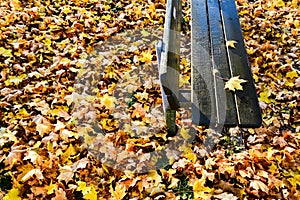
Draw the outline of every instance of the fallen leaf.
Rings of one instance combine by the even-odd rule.
[[[251,180],[250,184],[250,188],[252,188],[258,191],[258,190],[262,190],[261,191],[268,194],[269,193],[269,189],[267,185],[261,181],[257,180]]]
[[[225,83],[225,87],[223,88],[228,89],[232,91],[239,90],[243,90],[243,88],[241,84],[247,82],[247,80],[241,79],[240,80],[239,76],[236,76],[231,78],[226,82]]]
[[[20,193],[19,189],[15,188],[13,188],[4,196],[3,200],[21,200],[20,196],[19,198],[19,193]]]
[[[236,45],[237,41],[231,40],[227,41],[226,42],[226,46],[228,47],[235,48],[235,43]]]

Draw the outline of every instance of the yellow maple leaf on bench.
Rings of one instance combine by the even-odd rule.
[[[228,89],[232,91],[239,90],[243,90],[243,88],[241,84],[247,82],[247,80],[241,79],[240,80],[239,76],[237,76],[230,78],[226,83],[225,81],[225,85],[224,89]]]

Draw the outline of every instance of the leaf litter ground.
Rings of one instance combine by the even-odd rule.
[[[300,131],[299,98],[300,16],[298,0],[255,1],[237,0],[241,24],[263,115],[263,126],[256,129],[244,129],[232,128],[223,130],[213,151],[208,154],[202,151],[201,145],[209,131],[201,127],[193,127],[190,123],[190,112],[181,109],[178,113],[179,137],[169,137],[165,130],[162,114],[162,101],[159,88],[155,50],[155,41],[162,37],[166,1],[98,1],[94,0],[76,1],[36,1],[0,0],[0,64],[1,70],[0,91],[1,143],[0,172],[1,199],[196,199],[300,199],[300,156],[299,147]],[[190,2],[183,0],[183,36],[180,65],[180,86],[190,88]],[[118,169],[129,165],[127,155],[133,156],[141,169],[151,164],[147,153],[162,150],[166,144],[171,144],[180,150],[181,154],[170,152],[157,156],[156,161],[168,161],[159,168],[142,174]],[[101,148],[103,141],[113,145]],[[114,166],[107,164],[118,159]]]

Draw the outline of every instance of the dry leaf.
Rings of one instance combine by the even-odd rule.
[[[240,79],[239,76],[236,76],[231,78],[226,82],[225,83],[225,87],[223,88],[228,89],[232,91],[241,90],[243,90],[243,88],[241,84],[244,83],[248,82],[246,81],[248,80]]]
[[[226,46],[228,47],[235,48],[235,43],[236,45],[237,41],[231,40],[227,41],[226,42]]]

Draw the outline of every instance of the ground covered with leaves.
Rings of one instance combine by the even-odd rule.
[[[204,152],[201,146],[210,131],[190,124],[190,113],[183,110],[178,111],[179,134],[175,137],[167,134],[163,120],[162,103],[159,87],[155,49],[155,41],[162,39],[166,2],[157,0],[144,1],[52,0],[34,1],[0,0],[0,158],[0,198],[7,200],[30,199],[50,199],[54,200],[73,199],[228,199],[300,199],[300,116],[299,112],[300,64],[300,0],[281,1],[261,0],[254,1],[236,0],[263,117],[263,125],[256,129],[243,129],[235,128],[225,129],[220,133],[218,142],[210,152]],[[190,87],[190,1],[183,0],[182,36],[184,45],[181,50],[180,69],[180,87]],[[160,151],[165,153],[152,153]]]

